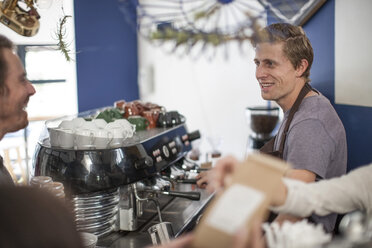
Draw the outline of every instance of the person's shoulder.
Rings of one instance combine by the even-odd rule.
[[[298,127],[306,125],[307,127],[310,126],[321,128],[332,137],[344,137],[345,133],[344,127],[340,118],[330,102],[326,97],[321,94],[317,95],[311,96],[304,99],[303,104],[301,104],[300,108],[293,121],[293,127],[297,126]],[[318,132],[319,134],[322,132]]]
[[[321,107],[326,107],[330,108],[334,110],[334,109],[330,101],[327,97],[320,93],[319,95],[314,96],[314,99],[317,104],[323,106]]]
[[[322,121],[326,120],[327,122],[331,119],[335,119],[335,120],[339,121],[339,118],[337,113],[331,103],[324,95],[320,94],[308,97],[303,100],[303,102],[300,107],[300,117],[301,115],[303,121],[303,119],[317,119],[321,121]]]
[[[321,94],[311,96],[304,99],[303,101],[303,105],[306,111],[307,110],[316,108],[317,109],[323,108],[325,107],[327,109],[334,109],[328,98],[327,98],[323,95],[320,93]]]

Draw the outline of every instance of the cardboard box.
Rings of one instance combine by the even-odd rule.
[[[195,238],[191,247],[200,248],[223,248],[232,247],[233,243],[233,237],[242,225],[246,225],[248,231],[247,235],[249,236],[250,227],[252,219],[256,219],[265,220],[268,215],[268,208],[270,199],[286,170],[290,169],[289,165],[282,160],[267,155],[257,154],[252,154],[236,169],[232,176],[232,183],[219,194],[215,198],[208,207],[195,231]]]

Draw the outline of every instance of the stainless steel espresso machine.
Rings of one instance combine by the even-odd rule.
[[[195,187],[195,180],[193,176],[199,169],[197,164],[187,158],[187,154],[191,149],[191,142],[201,136],[198,131],[188,133],[185,122],[171,127],[156,128],[136,132],[133,137],[125,140],[124,144],[118,147],[99,149],[92,148],[88,149],[65,149],[51,146],[48,131],[43,131],[34,156],[33,170],[35,176],[50,176],[54,181],[63,182],[67,200],[70,205],[75,216],[76,226],[78,231],[93,233],[99,237],[99,244],[106,247],[140,247],[151,244],[151,240],[146,231],[153,224],[164,221],[172,222],[177,236],[190,227],[196,220],[211,197],[208,193]],[[70,116],[46,122],[46,126],[55,125],[64,120],[74,118]],[[99,110],[93,110],[77,115],[86,118],[96,115]]]

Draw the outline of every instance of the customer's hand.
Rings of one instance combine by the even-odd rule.
[[[187,234],[182,236],[181,236],[173,240],[169,243],[157,246],[146,247],[149,248],[184,248],[189,247],[193,239],[193,234]]]
[[[212,192],[218,190],[219,190],[228,184],[229,184],[231,176],[235,169],[239,164],[239,161],[235,158],[231,156],[227,156],[218,160],[215,166],[210,172],[208,185],[207,187],[208,191]]]
[[[218,160],[215,166],[212,170],[208,171],[207,176],[203,176],[203,180],[207,180],[207,190],[211,192],[217,191],[231,183],[231,176],[235,170],[241,163],[235,157],[231,156],[227,156]],[[270,202],[271,206],[279,206],[284,204],[286,200],[287,194],[287,190],[286,186],[282,180],[276,189],[275,193],[272,197]]]
[[[204,171],[200,173],[196,176],[197,181],[196,183],[199,188],[203,188],[203,189],[207,187],[208,183],[209,179],[210,181],[209,177],[210,171]]]
[[[287,187],[284,183],[283,180],[280,180],[280,182],[277,186],[275,190],[275,194],[272,194],[271,201],[270,200],[270,205],[274,207],[280,206],[284,204],[287,198],[288,191]]]

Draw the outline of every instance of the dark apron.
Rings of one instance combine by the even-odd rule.
[[[289,127],[293,119],[293,118],[306,94],[312,90],[318,93],[318,92],[311,87],[308,83],[305,83],[298,96],[289,113],[289,115],[283,132],[281,138],[280,147],[279,145],[279,150],[274,151],[274,145],[277,135],[276,135],[271,139],[262,147],[261,146],[260,152],[266,154],[274,156],[278,158],[283,159],[283,155],[284,147]]]

